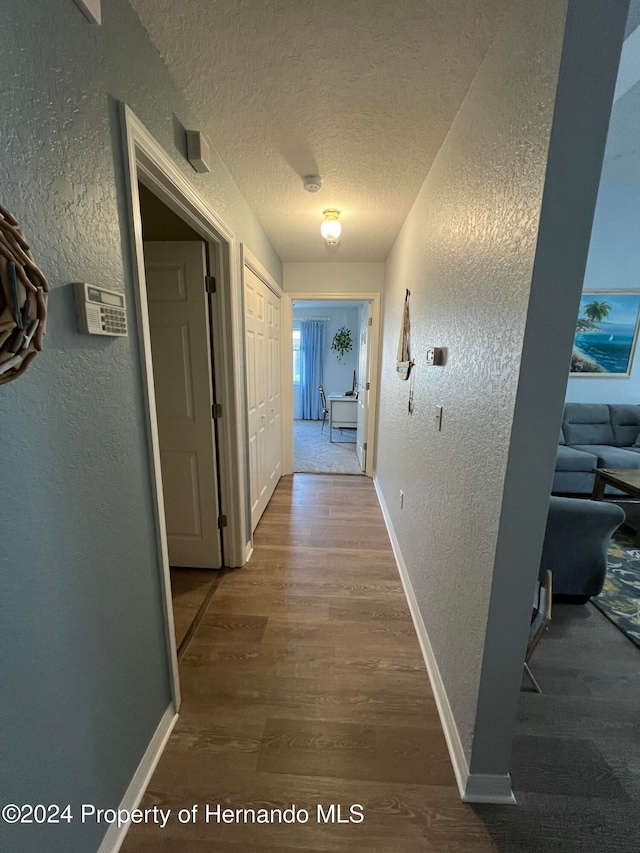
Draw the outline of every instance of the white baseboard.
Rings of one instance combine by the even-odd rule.
[[[469,803],[488,803],[512,805],[516,805],[516,799],[512,789],[510,774],[506,775],[470,773],[467,782],[462,800]]]
[[[471,774],[447,694],[417,601],[387,506],[378,479],[374,477],[374,484],[389,536],[401,579],[428,673],[441,723],[447,744],[461,798],[464,802],[514,804],[516,801],[512,791],[510,775]]]
[[[252,555],[254,549],[253,545],[253,541],[252,540],[247,543],[245,551],[245,564],[249,561]]]
[[[174,705],[172,703],[165,712],[131,781],[118,808],[130,811],[138,807],[168,740],[178,718]],[[119,827],[115,823],[110,825],[99,848],[97,853],[118,853],[123,843],[130,824]]]

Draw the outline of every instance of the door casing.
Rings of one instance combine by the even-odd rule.
[[[367,432],[367,454],[364,474],[372,479],[375,475],[375,449],[379,380],[379,360],[381,320],[381,293],[345,292],[336,293],[284,292],[283,303],[282,341],[291,343],[293,331],[293,301],[352,301],[371,302],[373,311],[371,333],[372,339],[370,361],[371,386],[370,390]],[[293,389],[293,354],[292,345],[283,345],[282,350],[282,398],[283,450],[282,455],[283,475],[294,474]]]
[[[139,342],[145,416],[149,441],[149,459],[154,506],[167,655],[169,663],[170,685],[174,707],[179,710],[180,695],[164,509],[147,303],[141,216],[138,189],[138,180],[214,247],[211,256],[216,262],[211,272],[217,282],[216,294],[212,294],[212,330],[216,393],[223,412],[218,424],[218,446],[221,512],[227,516],[227,525],[223,530],[223,550],[227,567],[243,566],[250,550],[246,510],[247,503],[245,445],[243,338],[241,313],[242,297],[240,276],[237,266],[237,248],[234,234],[188,183],[174,162],[125,103],[120,103],[120,112],[123,147],[135,303]]]

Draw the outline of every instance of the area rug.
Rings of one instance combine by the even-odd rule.
[[[620,629],[636,646],[640,649],[640,546],[635,535],[622,528],[615,533],[610,546],[608,556],[608,569],[603,590],[600,595],[591,599],[592,603]]]
[[[338,429],[334,430],[335,443],[330,442],[327,422],[323,432],[321,421],[303,420],[295,420],[294,425],[294,471],[302,473],[327,473],[362,474],[357,458],[355,448],[355,430],[345,430],[341,433]]]

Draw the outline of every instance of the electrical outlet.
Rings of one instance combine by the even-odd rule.
[[[401,489],[400,492],[400,507],[401,511],[403,509],[404,499],[404,493]]]

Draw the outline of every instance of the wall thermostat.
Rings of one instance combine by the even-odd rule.
[[[81,282],[74,284],[76,306],[79,328],[81,333],[112,336],[128,336],[124,293],[105,289],[88,283]]]
[[[429,347],[426,352],[426,365],[431,366],[441,365],[443,360],[443,349],[436,347]]]

